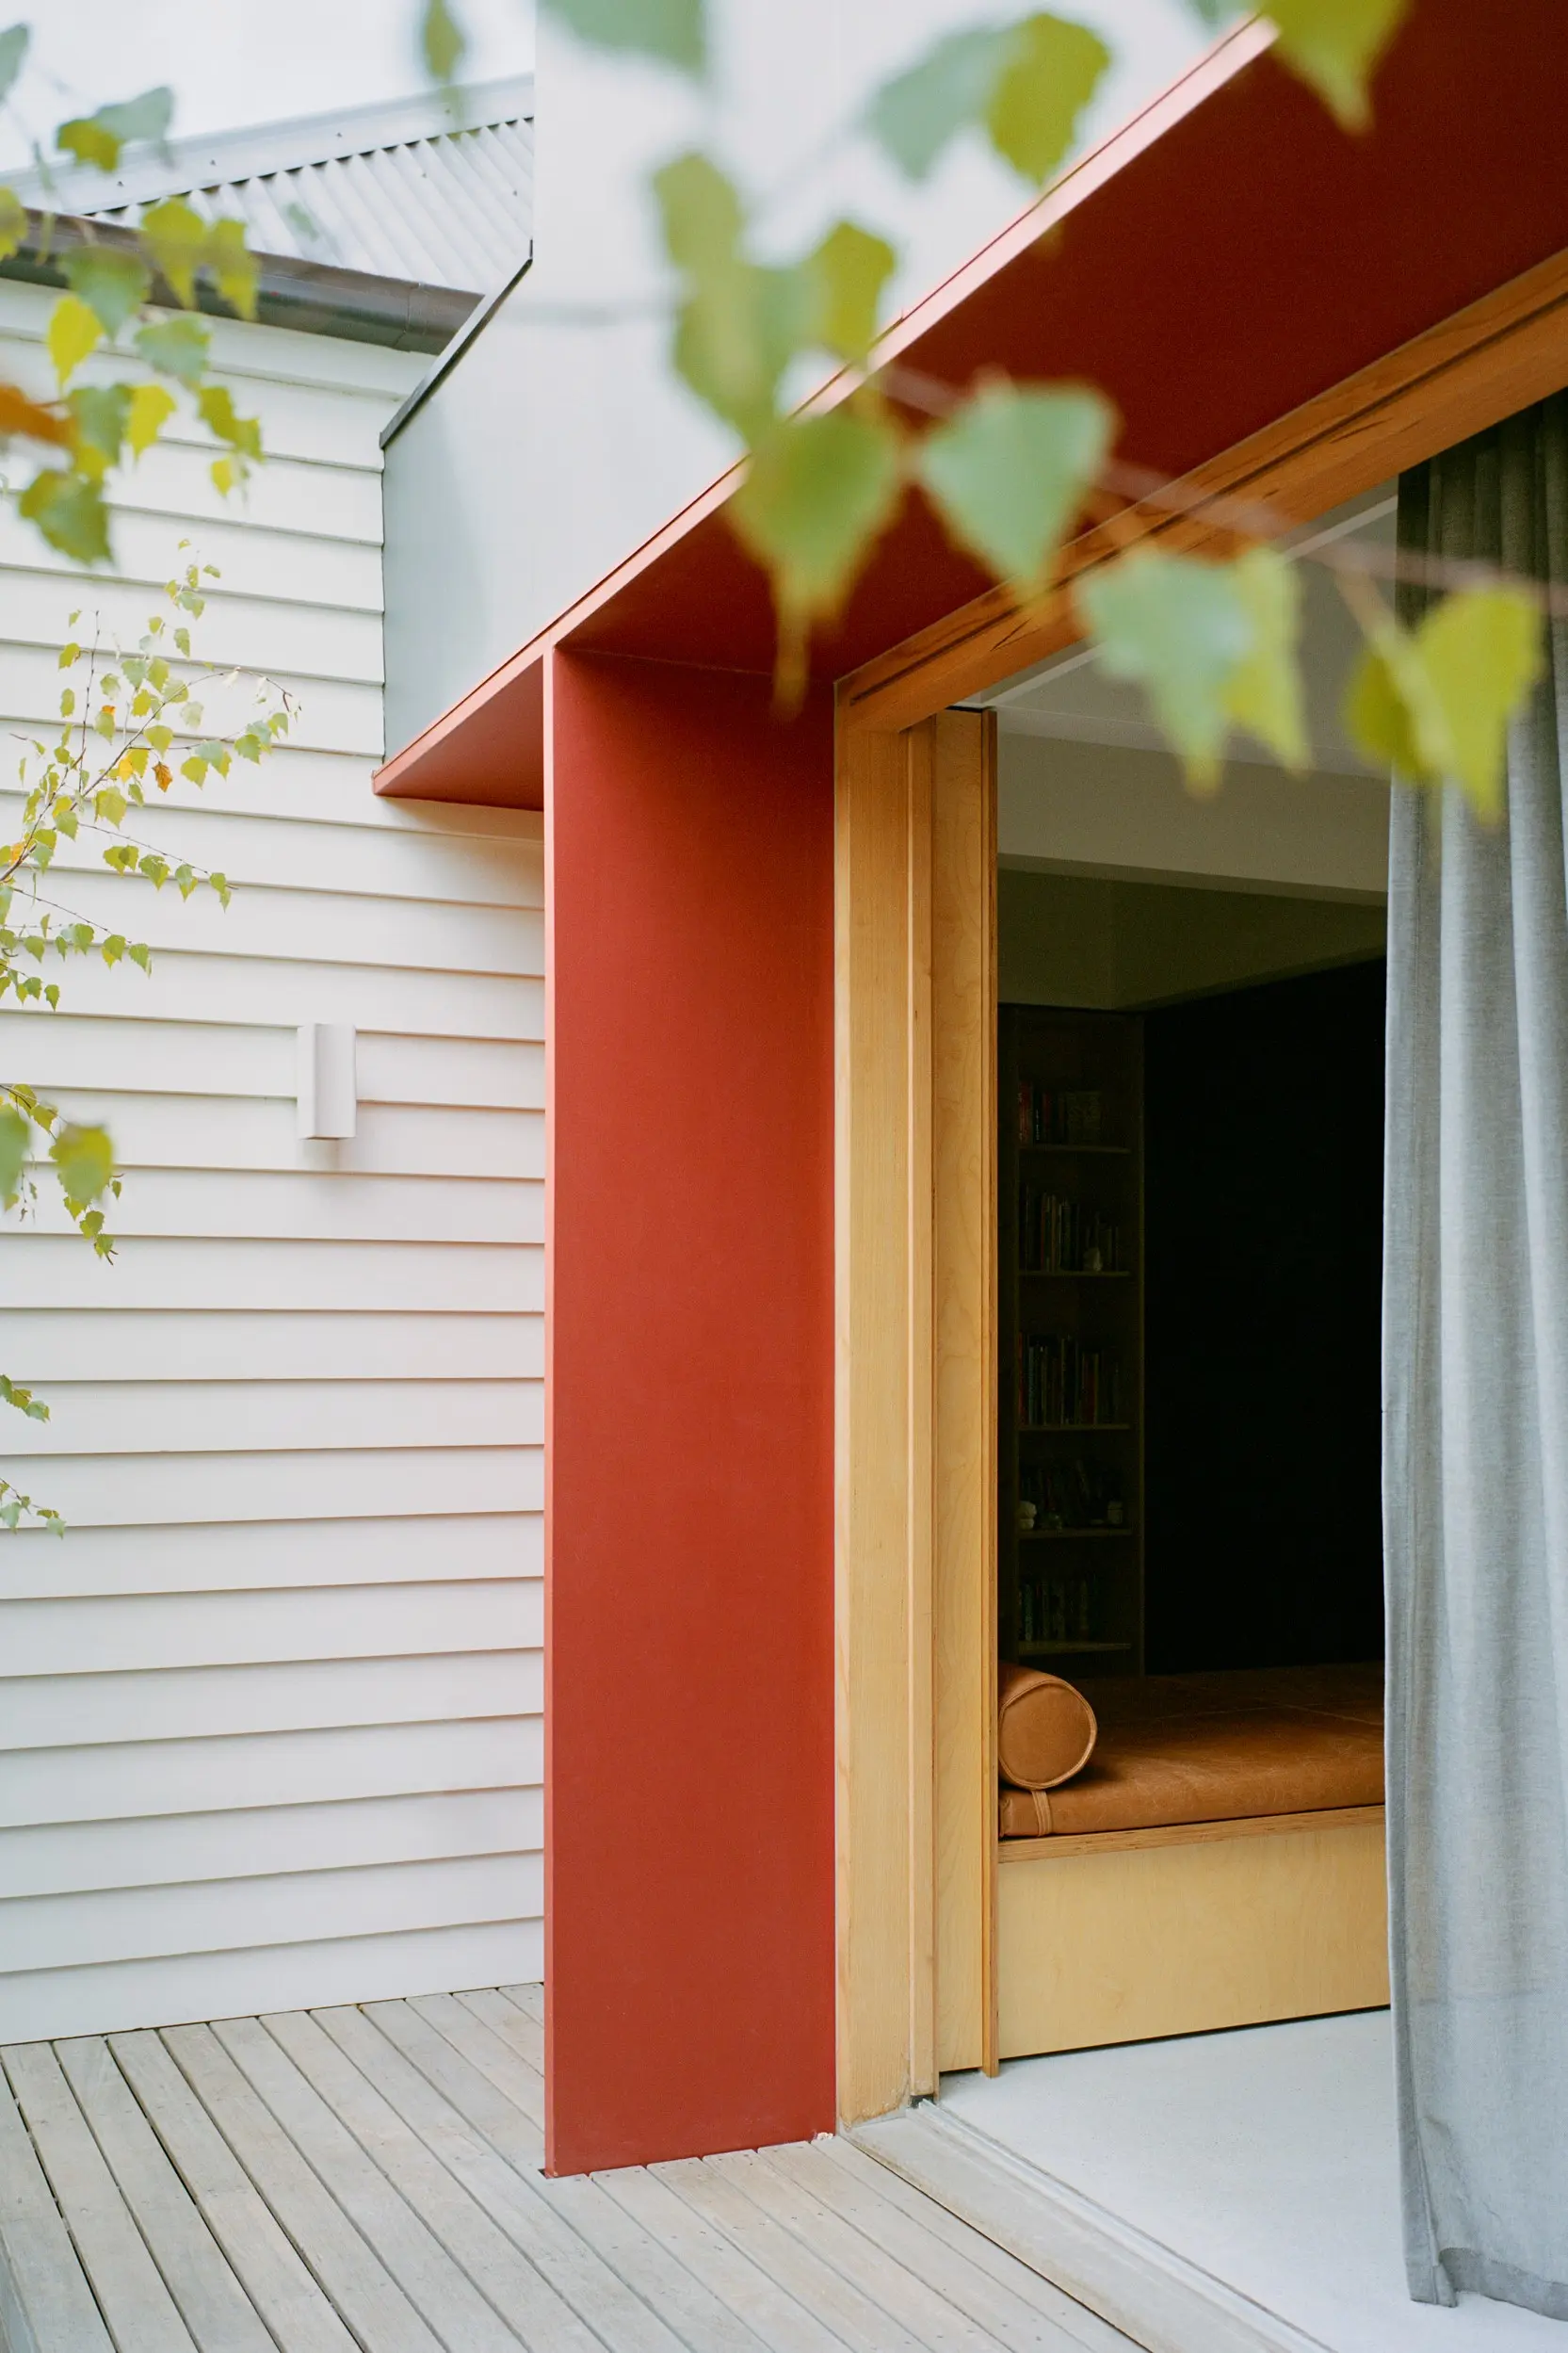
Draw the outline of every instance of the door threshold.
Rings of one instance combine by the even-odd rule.
[[[1332,2348],[994,2141],[928,2099],[908,2110],[855,2127],[847,2134],[853,2144],[1153,2353],[1332,2353]]]

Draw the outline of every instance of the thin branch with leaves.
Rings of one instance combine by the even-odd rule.
[[[234,759],[258,763],[286,737],[295,711],[292,699],[264,679],[255,684],[247,722],[232,735],[213,735],[195,688],[234,690],[240,676],[194,657],[190,624],[202,616],[215,568],[192,560],[165,586],[166,609],[154,611],[133,650],[106,644],[97,628],[87,644],[73,639],[60,649],[59,728],[54,738],[27,738],[18,771],[21,803],[16,838],[0,844],[0,1001],[53,1013],[61,1003],[61,982],[51,974],[75,956],[153,969],[148,945],[87,918],[52,894],[64,844],[80,855],[96,847],[103,867],[124,881],[136,878],[160,891],[169,883],[186,899],[206,888],[227,908],[232,894],[227,876],[170,856],[127,830],[127,821],[171,789],[177,775],[195,787],[230,773]],[[74,1226],[102,1258],[115,1254],[105,1205],[121,1194],[111,1137],[101,1126],[72,1123],[30,1085],[0,1076],[0,1210],[37,1215],[40,1168],[47,1167]],[[15,1529],[24,1518],[60,1530],[61,1517],[0,1476],[0,1527]],[[32,1389],[0,1373],[0,1404],[46,1422],[50,1408]]]

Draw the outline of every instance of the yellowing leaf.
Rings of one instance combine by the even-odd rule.
[[[426,0],[420,25],[420,47],[426,68],[431,78],[441,83],[452,80],[467,46],[466,35],[445,0]]]
[[[1069,154],[1081,112],[1093,95],[1110,61],[1110,53],[1099,36],[1084,26],[1043,12],[1030,17],[1018,26],[1005,65],[986,105],[985,122],[994,148],[1023,177],[1043,186]]]
[[[1102,396],[1089,389],[1019,386],[1000,381],[982,388],[955,416],[929,432],[917,450],[916,470],[956,537],[1000,578],[1035,590],[1043,588],[1065,533],[1104,462],[1113,428],[1113,412]]]
[[[1233,564],[1231,577],[1253,625],[1253,648],[1234,672],[1224,693],[1229,717],[1269,747],[1286,769],[1301,773],[1309,760],[1300,655],[1301,587],[1297,569],[1271,549],[1260,546],[1247,552]]]
[[[27,235],[28,224],[27,208],[14,190],[0,186],[0,259],[8,258],[18,251]]]
[[[150,206],[143,214],[139,230],[145,252],[184,306],[193,306],[196,298],[195,274],[207,253],[208,222],[182,197],[170,197]]]
[[[234,460],[228,457],[220,457],[211,462],[209,469],[210,478],[220,495],[226,498],[231,495],[237,485],[238,474]]]
[[[1534,601],[1519,590],[1502,587],[1462,591],[1431,609],[1412,634],[1389,620],[1368,646],[1346,693],[1345,719],[1353,739],[1368,757],[1413,781],[1459,783],[1482,820],[1492,821],[1502,812],[1507,728],[1542,672],[1544,624]]]
[[[541,0],[544,9],[590,45],[643,55],[694,75],[703,73],[706,63],[706,31],[703,0]]]
[[[1232,567],[1140,550],[1081,579],[1075,592],[1079,609],[1097,642],[1105,673],[1141,685],[1194,789],[1212,789],[1218,782],[1220,755],[1230,722],[1226,698],[1232,680],[1256,645],[1255,625],[1236,585]]]
[[[1369,84],[1382,55],[1407,14],[1412,0],[1269,0],[1267,11],[1278,29],[1277,54],[1304,81],[1315,89],[1346,129],[1363,129],[1370,119]]]
[[[61,266],[73,292],[93,312],[105,334],[113,338],[147,296],[151,279],[147,268],[134,253],[97,244],[77,247],[65,253]]]
[[[877,331],[879,307],[882,287],[896,266],[896,255],[885,240],[844,219],[831,230],[802,266],[808,291],[811,340],[849,364],[864,363]]]
[[[68,1125],[51,1144],[50,1156],[56,1165],[68,1204],[86,1205],[97,1199],[110,1188],[115,1173],[112,1142],[107,1132],[100,1127]]]
[[[781,614],[795,622],[835,608],[896,505],[899,480],[899,444],[894,428],[876,413],[843,409],[782,422],[753,453],[746,478],[727,510],[735,530],[770,574]]]
[[[175,412],[177,403],[165,386],[154,383],[142,383],[132,388],[125,430],[125,441],[134,456],[138,457],[155,442],[163,426]]]
[[[1463,591],[1448,597],[1426,616],[1417,634],[1421,654],[1447,722],[1453,749],[1453,772],[1482,817],[1501,813],[1508,724],[1542,673],[1544,624],[1535,601],[1518,590],[1501,587]]]
[[[57,150],[108,172],[116,168],[123,146],[138,140],[163,140],[173,118],[174,91],[166,86],[151,89],[132,100],[102,107],[91,118],[77,118],[61,125],[56,135]]]
[[[239,416],[235,412],[232,396],[227,387],[218,384],[202,386],[197,397],[198,411],[213,434],[240,452],[242,456],[259,460],[262,454],[260,426],[256,419]]]
[[[210,224],[205,259],[218,295],[245,318],[255,318],[260,268],[259,258],[248,249],[246,224],[237,219],[222,218]]]
[[[44,339],[59,382],[62,387],[103,339],[103,329],[95,314],[75,295],[68,294],[57,300],[50,317]]]
[[[912,179],[925,179],[959,133],[981,128],[1003,158],[1036,186],[1044,183],[1072,147],[1079,117],[1109,62],[1109,53],[1099,36],[1085,26],[1049,12],[1036,12],[1017,24],[958,32],[940,40],[925,57],[883,86],[868,106],[865,128],[896,164]]]

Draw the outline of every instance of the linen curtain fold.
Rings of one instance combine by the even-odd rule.
[[[1413,2297],[1442,2304],[1469,2290],[1568,2319],[1568,927],[1564,800],[1568,757],[1568,627],[1552,624],[1548,674],[1510,733],[1507,819],[1493,829],[1478,823],[1456,792],[1395,791],[1391,838],[1384,1295],[1384,1505],[1388,1640],[1388,1816],[1394,2018],[1406,2264]],[[1401,544],[1445,558],[1478,558],[1568,586],[1568,395],[1560,395],[1404,477],[1398,493]],[[1400,589],[1407,617],[1420,609],[1421,592]]]

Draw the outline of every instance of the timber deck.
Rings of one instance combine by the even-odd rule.
[[[553,2181],[542,2175],[542,1991],[522,1987],[8,2047],[0,2054],[0,2345],[8,2353],[1127,2353],[1130,2341],[882,2164],[840,2139]]]

